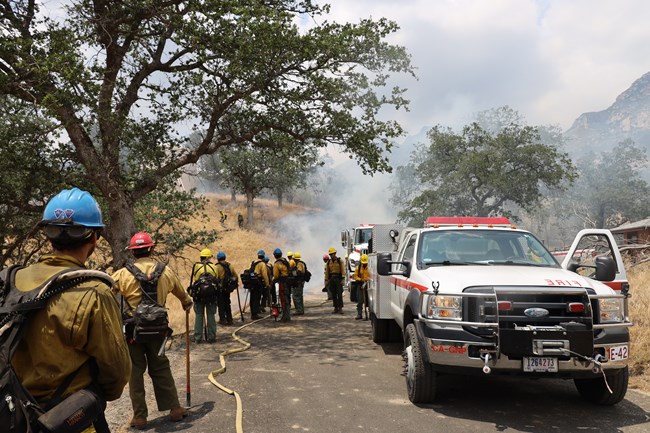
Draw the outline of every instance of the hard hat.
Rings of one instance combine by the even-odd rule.
[[[289,266],[291,267],[295,267],[296,265],[295,261],[294,260],[290,260],[289,262]]]
[[[296,259],[300,260],[301,258],[301,254],[298,252],[294,252],[293,258],[294,257]]]
[[[268,262],[269,261],[269,257],[265,255],[263,258],[264,262]]]
[[[275,257],[279,257],[282,256],[282,252],[281,249],[277,248],[276,248],[273,253],[273,254]]]
[[[323,257],[323,261],[325,261],[325,262],[329,260],[329,256],[328,254],[324,254]]]
[[[362,254],[360,258],[361,263],[363,264],[367,264],[368,262],[368,255],[366,254]]]
[[[221,251],[219,251],[217,255],[217,260],[224,260],[226,259],[226,255],[225,252]]]
[[[51,199],[45,207],[41,224],[44,226],[49,225],[68,226],[79,225],[91,228],[104,228],[101,210],[97,202],[91,194],[77,188],[73,188],[68,190],[63,190]]]
[[[148,233],[144,232],[137,232],[131,239],[129,245],[127,248],[129,250],[152,247],[155,245],[152,239]]]
[[[258,249],[257,255],[260,256],[265,256],[265,251],[261,249],[259,251]]]
[[[334,254],[337,252],[335,248],[331,247],[328,249],[328,253],[329,255]]]
[[[210,249],[206,248],[200,252],[200,257],[208,257],[208,258],[213,256],[212,252]]]
[[[293,257],[293,252],[289,251],[287,253],[287,257],[289,258]]]

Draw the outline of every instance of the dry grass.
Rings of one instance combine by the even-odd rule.
[[[631,374],[630,387],[650,392],[650,368],[649,370],[650,360],[650,263],[643,263],[628,270],[628,277],[631,287],[632,296],[629,301],[630,313],[631,318],[635,325],[631,329],[631,353],[630,368]]]
[[[305,211],[305,208],[291,204],[284,204],[282,208],[278,208],[276,200],[255,199],[254,215],[255,223],[251,228],[238,229],[237,220],[237,211],[246,217],[245,200],[238,196],[236,202],[232,203],[229,195],[205,194],[209,201],[206,211],[212,217],[209,223],[219,231],[219,238],[216,243],[198,248],[187,248],[179,254],[178,258],[171,259],[169,265],[177,274],[186,288],[189,284],[191,268],[194,262],[198,261],[200,249],[207,247],[211,249],[214,255],[219,251],[224,251],[228,261],[232,264],[238,274],[248,267],[257,256],[257,251],[262,248],[270,256],[273,249],[277,247],[283,248],[283,235],[274,231],[275,222],[287,215],[299,212]],[[185,331],[185,315],[179,303],[173,297],[168,299],[171,325],[178,335]],[[223,209],[227,213],[226,228],[222,228],[219,222],[219,209]],[[204,223],[197,220],[191,220],[188,224],[197,230],[203,228]],[[193,311],[190,315],[190,327],[193,327],[194,316]],[[240,288],[242,304],[244,301],[245,291]],[[232,306],[236,309],[237,305],[235,300]]]

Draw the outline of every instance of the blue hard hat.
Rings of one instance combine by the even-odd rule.
[[[97,202],[89,192],[74,188],[68,190],[63,190],[51,199],[46,206],[43,215],[42,225],[70,225],[74,224],[92,228],[104,228],[101,210]]]
[[[276,256],[281,256],[282,254],[282,253],[281,249],[277,248],[276,248],[273,253],[275,257]]]
[[[221,251],[219,251],[216,257],[217,257],[217,260],[224,260],[226,259],[226,255],[225,252]]]
[[[261,249],[259,251],[258,249],[257,255],[259,256],[263,256],[265,255],[265,251]]]
[[[263,259],[265,261],[263,262],[267,262],[269,261],[269,257],[265,255]]]

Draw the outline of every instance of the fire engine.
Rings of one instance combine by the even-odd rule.
[[[409,399],[414,403],[431,403],[440,393],[439,376],[445,374],[502,374],[533,378],[555,378],[572,379],[578,392],[583,398],[596,404],[613,405],[625,398],[628,384],[628,360],[630,353],[628,306],[629,288],[622,260],[614,238],[609,230],[583,230],[578,234],[561,264],[531,232],[516,227],[506,218],[471,218],[429,217],[424,228],[410,228],[392,224],[373,226],[369,262],[371,276],[368,293],[373,340],[378,343],[403,338],[406,384]]]
[[[368,245],[372,235],[372,229],[375,224],[360,224],[359,226],[341,231],[341,243],[344,248],[346,248],[346,265],[347,271],[344,277],[344,286],[349,289],[351,278],[360,260],[360,255],[368,253]]]

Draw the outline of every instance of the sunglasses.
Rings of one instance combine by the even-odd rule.
[[[42,220],[39,224],[47,237],[52,239],[67,238],[65,237],[75,240],[80,240],[89,238],[94,233],[96,233],[98,240],[102,234],[101,229],[90,228],[76,223],[70,219],[59,219],[57,220]]]

